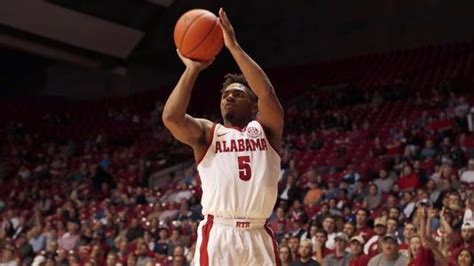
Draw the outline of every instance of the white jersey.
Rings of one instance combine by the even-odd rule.
[[[258,121],[251,121],[244,129],[240,130],[217,124],[213,126],[212,140],[208,149],[197,167],[201,180],[203,193],[201,203],[203,207],[203,215],[213,215],[217,217],[249,219],[265,219],[270,217],[277,198],[278,180],[280,173],[280,156],[270,144],[261,125]]]

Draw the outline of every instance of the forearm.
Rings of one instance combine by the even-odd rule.
[[[420,219],[419,225],[420,227],[420,236],[422,244],[426,247],[427,243],[426,231],[427,225],[427,220],[429,220],[430,219],[424,220],[426,219]]]
[[[428,217],[427,222],[426,220],[425,231],[425,239],[429,236],[431,236],[431,230],[432,218]]]
[[[251,88],[258,98],[261,98],[270,93],[273,93],[273,88],[271,83],[265,73],[257,63],[237,44],[235,46],[228,48],[240,69],[245,77]]]
[[[453,232],[453,230],[451,226],[444,218],[443,216],[441,219],[441,224],[443,227],[445,231],[448,236],[452,234]]]
[[[165,124],[168,122],[175,122],[184,121],[187,108],[188,108],[191,96],[192,89],[200,71],[192,68],[186,68],[177,84],[170,95],[165,104],[163,111],[163,120]]]

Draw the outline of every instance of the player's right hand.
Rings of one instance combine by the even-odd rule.
[[[176,49],[178,55],[186,67],[186,68],[194,70],[201,71],[203,70],[213,63],[214,59],[213,57],[211,60],[205,61],[195,61],[186,57],[185,57],[180,53],[178,49]]]

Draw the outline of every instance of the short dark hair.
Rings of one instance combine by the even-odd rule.
[[[254,92],[251,90],[249,85],[243,74],[235,74],[229,73],[224,76],[224,78],[223,87],[221,91],[222,93],[230,84],[235,83],[239,83],[245,86],[246,87],[248,92],[249,92],[250,100],[253,102],[257,102],[258,99]]]
[[[326,238],[328,237],[328,233],[323,229],[322,228],[318,228],[315,233],[315,234],[320,233],[324,234]]]

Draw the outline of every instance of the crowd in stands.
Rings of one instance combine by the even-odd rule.
[[[279,194],[273,215],[268,222],[279,245],[278,255],[282,265],[456,265],[471,266],[474,261],[474,134],[468,118],[473,108],[472,95],[445,84],[437,84],[429,94],[420,95],[398,81],[377,90],[359,91],[360,97],[351,98],[355,90],[351,84],[340,90],[311,89],[302,97],[286,105],[285,128]],[[134,115],[127,111],[109,111],[104,117],[105,121],[125,121],[139,125],[138,129],[151,132],[144,141],[132,136],[132,141],[114,141],[113,133],[104,129],[92,138],[50,138],[19,122],[5,124],[0,132],[2,138],[0,168],[0,265],[190,265],[193,256],[198,223],[201,219],[199,178],[194,167],[187,169],[184,174],[166,179],[157,186],[149,183],[150,177],[163,167],[163,161],[170,155],[154,156],[142,150],[143,142],[152,141],[168,151],[182,150],[181,154],[192,158],[190,150],[172,140],[159,124],[160,104],[150,116]],[[52,114],[37,118],[53,127],[75,124],[74,116]]]

